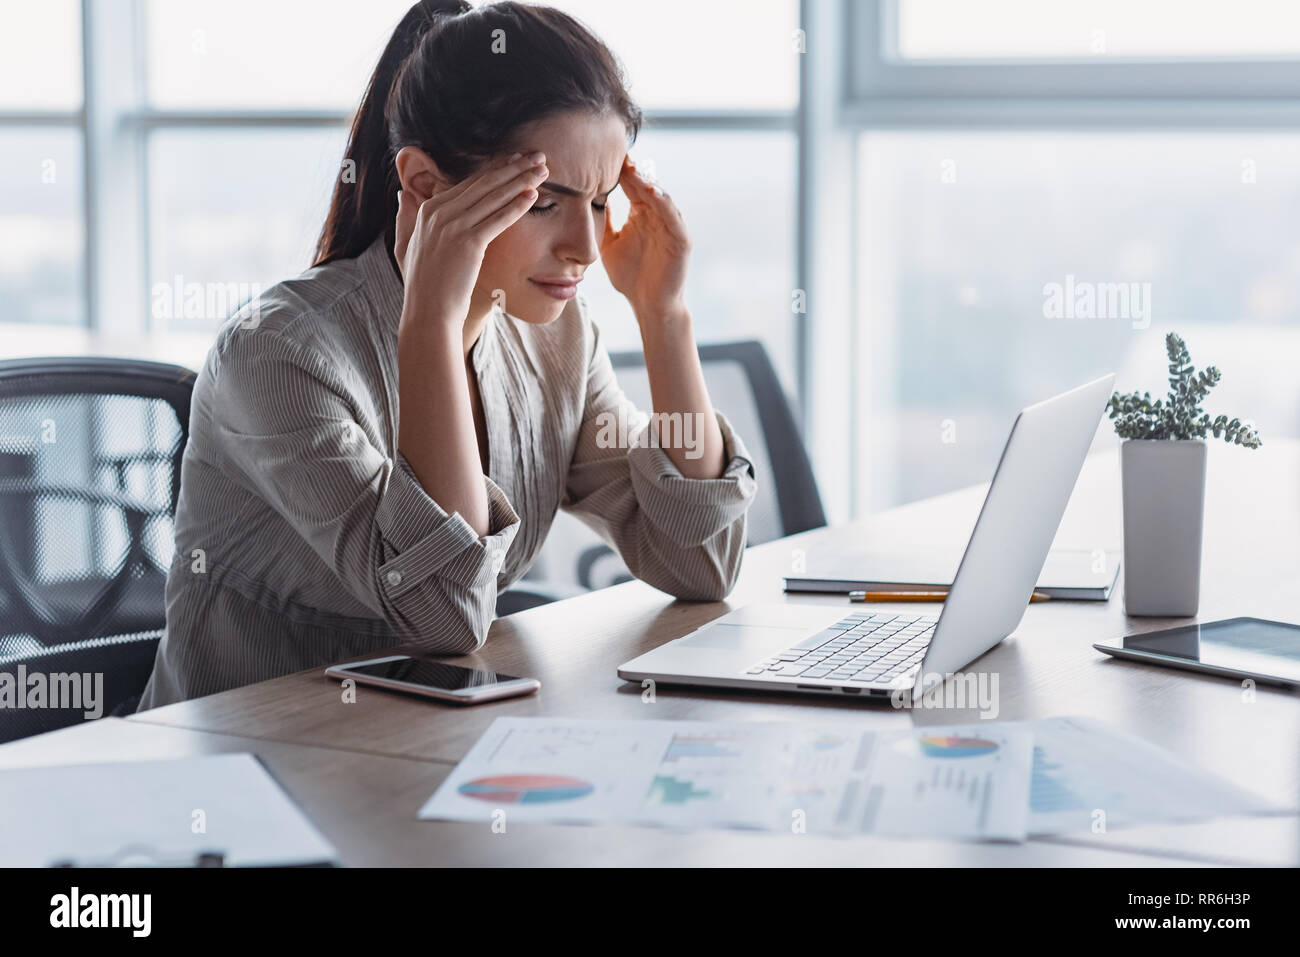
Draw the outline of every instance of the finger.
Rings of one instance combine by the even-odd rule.
[[[624,186],[633,202],[654,205],[656,200],[662,195],[662,190],[654,178],[634,164],[629,163],[628,179]],[[659,188],[659,193],[654,192]]]
[[[464,212],[465,219],[475,226],[510,202],[523,190],[535,190],[545,181],[549,174],[546,166],[528,168],[485,194],[470,208]]]
[[[516,153],[512,156],[496,160],[475,171],[456,182],[438,191],[434,195],[443,204],[449,203],[473,188],[484,176],[505,168],[510,164],[521,158],[520,154]]]
[[[408,197],[406,189],[402,188],[398,192],[398,206],[395,225],[395,245],[394,254],[399,267],[403,266],[405,255],[410,239],[414,232],[418,215],[417,204],[412,201],[413,197]]]
[[[608,213],[605,217],[604,228],[601,244],[602,249],[609,244],[617,240],[619,233],[613,226],[612,217]]]
[[[684,237],[686,233],[686,227],[684,217],[680,210],[672,200],[670,195],[658,188],[658,198],[666,224],[674,233]]]
[[[619,181],[630,201],[635,202],[648,202],[647,192],[649,188],[648,179],[629,160],[621,174]]]
[[[629,216],[624,228],[647,230],[654,233],[674,231],[670,221],[670,213],[666,205],[664,196],[653,193],[653,188],[642,181],[625,190],[631,202]]]
[[[521,177],[525,178],[538,169],[545,169],[544,154],[536,152],[526,156],[510,157],[505,162],[484,170],[464,181],[467,185],[446,203],[446,207],[453,216],[472,210],[486,198]],[[493,208],[499,207],[499,202]]]
[[[528,189],[517,195],[505,205],[495,211],[475,226],[473,233],[485,246],[518,220],[537,199],[538,194],[535,189]]]
[[[427,206],[428,212],[447,210],[441,218],[445,221],[458,215],[469,205],[475,201],[472,197],[467,203],[465,198],[479,188],[485,177],[508,176],[511,167],[522,167],[528,165],[522,161],[526,158],[517,153],[478,171],[443,189],[439,189],[424,200],[421,206]]]
[[[682,239],[686,239],[686,228],[684,218],[672,200],[670,195],[656,182],[638,171],[633,170],[633,189],[636,193],[636,205],[650,214],[656,227]]]
[[[639,185],[645,201],[657,207],[662,206],[669,197],[659,182],[648,176],[641,175]]]

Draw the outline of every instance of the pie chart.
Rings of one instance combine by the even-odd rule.
[[[595,788],[590,783],[580,779],[553,775],[520,774],[485,777],[462,783],[457,789],[458,793],[466,797],[498,804],[539,804],[573,800],[590,794]]]
[[[941,737],[921,737],[918,741],[922,751],[926,756],[940,758],[956,758],[980,756],[995,752],[999,747],[997,743],[986,739],[948,736]]]

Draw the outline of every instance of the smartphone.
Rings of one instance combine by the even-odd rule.
[[[471,704],[532,693],[540,689],[540,681],[532,678],[521,678],[490,671],[466,668],[426,658],[396,655],[326,668],[325,674],[337,680],[351,678],[361,683],[460,704]]]

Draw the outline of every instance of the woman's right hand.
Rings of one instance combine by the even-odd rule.
[[[447,324],[459,335],[470,309],[470,301],[488,244],[523,215],[538,197],[536,187],[548,177],[544,153],[534,153],[497,162],[421,202],[405,187],[400,191],[396,227],[395,256],[404,278],[406,309],[415,322]]]

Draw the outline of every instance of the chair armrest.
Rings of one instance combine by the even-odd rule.
[[[29,497],[43,495],[74,499],[93,504],[112,505],[131,515],[146,519],[157,514],[157,509],[135,500],[124,494],[90,486],[42,482],[30,479],[2,479],[0,483],[0,495],[19,497]]]

